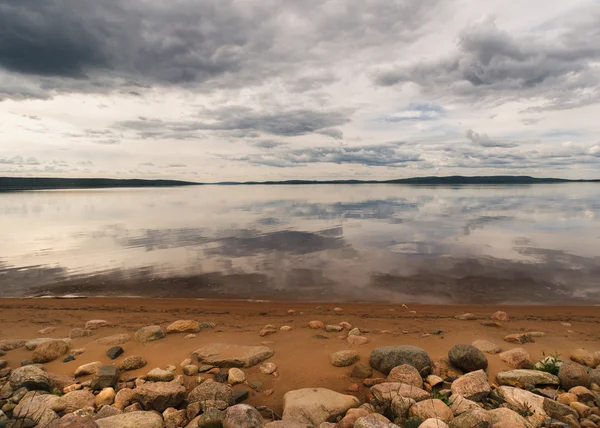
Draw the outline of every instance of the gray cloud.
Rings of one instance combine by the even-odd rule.
[[[261,141],[253,142],[249,142],[249,144],[257,148],[268,150],[283,146],[287,145],[286,144],[281,142],[270,140],[263,140]]]
[[[281,136],[296,136],[314,133],[318,131],[330,135],[335,132],[328,128],[350,122],[349,112],[343,111],[318,111],[305,109],[291,110],[280,110],[269,112],[261,112],[245,107],[231,106],[215,110],[206,110],[200,113],[201,118],[195,120],[175,121],[165,121],[158,119],[150,119],[123,121],[115,125],[118,129],[134,131],[142,138],[169,138],[184,139],[197,138],[203,131],[216,131],[235,132],[236,137],[247,136],[248,132],[257,137],[262,133]]]
[[[40,165],[40,162],[34,157],[15,156],[11,158],[0,158],[0,164],[11,165],[17,165],[21,166],[26,165],[30,166],[35,165]]]
[[[511,142],[507,142],[494,140],[490,138],[487,134],[480,134],[470,129],[466,130],[466,137],[473,143],[480,146],[485,147],[492,147],[511,148],[518,147],[518,144]]]
[[[513,99],[539,97],[545,101],[543,105],[526,110],[531,111],[572,108],[597,102],[600,97],[600,79],[595,64],[600,58],[600,8],[600,4],[596,2],[588,8],[580,10],[560,26],[555,24],[562,31],[555,31],[556,36],[549,38],[541,34],[517,37],[499,29],[493,19],[487,19],[470,26],[460,34],[456,51],[445,58],[430,60],[380,71],[375,77],[376,85],[387,86],[410,82],[420,85],[425,92],[437,95],[471,99],[481,99],[496,102],[500,99],[504,102],[508,96]]]
[[[422,162],[419,153],[401,150],[401,145],[393,144],[381,144],[379,145],[372,145],[336,147],[313,147],[309,148],[274,152],[270,152],[266,154],[261,154],[238,156],[222,156],[227,159],[245,162],[252,164],[279,167],[293,167],[318,163],[353,164],[372,166],[404,167],[408,164]]]

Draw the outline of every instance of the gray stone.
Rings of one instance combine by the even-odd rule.
[[[243,404],[239,404],[228,408],[225,412],[222,422],[224,428],[239,428],[243,427],[252,428],[262,428],[265,424],[262,415],[252,406]]]
[[[125,413],[101,419],[96,421],[99,428],[163,428],[163,421],[162,417],[159,413],[152,411],[134,411],[136,412]]]
[[[35,366],[26,366],[24,367],[18,368],[12,371],[9,380],[11,387],[15,390],[21,387],[24,387],[30,390],[50,390],[50,379],[47,373]]]
[[[124,353],[124,351],[122,347],[121,346],[117,346],[110,348],[106,353],[106,355],[112,360],[114,360]]]
[[[112,366],[104,365],[98,369],[92,380],[91,385],[92,390],[102,390],[102,389],[115,386],[118,380],[118,369]]]
[[[389,346],[377,348],[372,351],[370,358],[370,365],[375,369],[387,375],[395,367],[404,364],[408,364],[416,368],[420,373],[422,377],[431,374],[432,368],[432,363],[427,353],[422,349],[415,346],[404,345],[402,346]]]
[[[133,390],[135,394],[133,400],[139,402],[145,410],[155,410],[161,412],[165,411],[168,407],[178,407],[183,401],[185,397],[185,388],[181,385],[176,383],[162,382],[147,382]]]
[[[237,367],[244,368],[251,367],[264,361],[273,355],[273,350],[264,346],[247,346],[217,343],[212,343],[203,346],[192,353],[192,358],[197,362],[211,364],[220,367]]]
[[[588,370],[585,366],[572,362],[564,362],[560,367],[558,376],[562,389],[569,391],[568,390],[576,386],[583,386],[589,389],[591,382]]]
[[[488,363],[487,359],[483,352],[471,345],[463,344],[457,344],[452,347],[448,353],[449,360],[451,364],[465,372],[470,372],[487,369]]]
[[[166,337],[165,333],[162,330],[160,326],[152,325],[154,326],[147,326],[140,329],[136,332],[135,336],[135,340],[143,343],[157,340],[162,339]]]
[[[344,415],[351,408],[359,407],[360,402],[355,396],[345,395],[323,388],[306,388],[287,392],[284,396],[283,401],[283,421],[290,420],[309,424],[318,425],[329,420],[329,419]]]

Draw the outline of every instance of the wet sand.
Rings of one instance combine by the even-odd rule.
[[[87,348],[75,361],[63,363],[61,359],[44,365],[46,370],[53,373],[71,375],[78,366],[95,360],[114,365],[127,356],[142,355],[148,362],[147,367],[124,374],[123,378],[145,374],[153,368],[174,364],[181,375],[179,364],[201,345],[213,342],[253,345],[269,342],[275,353],[271,359],[279,368],[279,377],[261,374],[258,366],[244,370],[248,380],[263,382],[262,392],[251,391],[248,404],[268,406],[277,412],[281,411],[283,394],[290,390],[305,387],[325,387],[341,392],[359,380],[348,377],[352,367],[336,368],[329,364],[330,353],[352,347],[346,341],[337,337],[346,333],[328,333],[307,328],[308,321],[321,319],[326,325],[346,321],[360,329],[372,342],[354,348],[360,353],[362,363],[367,364],[370,352],[378,346],[409,344],[423,347],[434,361],[445,356],[452,346],[459,343],[470,343],[476,339],[488,339],[506,350],[523,346],[534,360],[541,358],[543,353],[560,353],[565,360],[574,349],[583,348],[593,351],[600,351],[600,307],[590,306],[430,306],[370,303],[349,303],[261,302],[173,299],[111,298],[89,298],[84,299],[0,299],[0,340],[7,339],[44,337],[36,332],[46,327],[56,327],[55,331],[45,337],[67,338],[71,329],[84,327],[86,320],[105,319],[112,325],[98,330],[90,337],[73,339],[71,348]],[[122,345],[126,353],[113,362],[104,354],[110,346],[93,344],[96,339],[118,333],[134,333],[140,327],[157,324],[164,327],[179,319],[216,322],[215,329],[204,329],[193,339],[184,339],[185,334],[170,334],[164,339],[143,344],[133,341]],[[503,341],[505,334],[540,331],[547,335],[535,339],[535,343],[516,345]],[[10,367],[18,367],[21,360],[31,358],[31,352],[23,348],[7,352],[3,359],[8,360]],[[512,318],[501,327],[489,327],[482,325],[497,310],[506,311]],[[267,324],[293,326],[291,331],[260,337],[258,332]],[[499,371],[510,368],[495,355],[488,355],[490,379]],[[458,320],[453,317],[466,312],[473,313],[478,319],[469,321]],[[362,387],[357,394],[362,400],[368,388]],[[189,386],[195,385],[195,377],[185,377]],[[322,334],[329,339],[314,339],[315,334]],[[263,393],[270,388],[275,392],[270,397]],[[337,305],[344,310],[340,313],[332,311]],[[234,389],[251,389],[243,384]],[[441,334],[430,334],[441,329]]]

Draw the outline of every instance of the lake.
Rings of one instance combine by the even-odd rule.
[[[163,188],[84,190],[0,193],[0,297],[41,296],[130,296],[322,301],[387,301],[401,303],[600,304],[600,184],[586,183],[501,186],[446,186],[434,187],[378,184],[346,185],[304,185],[202,186]]]

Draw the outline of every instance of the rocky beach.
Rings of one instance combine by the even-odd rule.
[[[334,427],[347,428],[410,427],[437,428],[534,427],[600,427],[600,312],[597,307],[521,306],[428,306],[393,304],[354,304],[221,301],[181,299],[90,298],[86,299],[1,299],[0,307],[0,427],[208,427]]]

